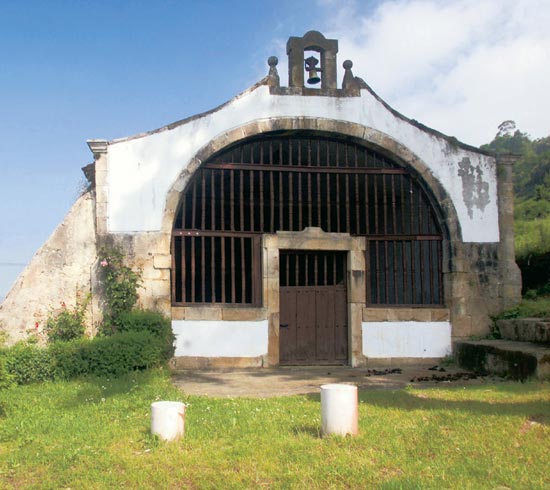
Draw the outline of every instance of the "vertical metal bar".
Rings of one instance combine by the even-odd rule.
[[[195,251],[195,239],[194,237],[190,237],[191,243],[191,302],[195,302],[196,298],[195,293],[195,275],[196,267],[195,260],[196,256]]]
[[[308,210],[308,226],[313,226],[312,219],[312,174],[308,172],[307,177],[307,188],[308,196],[307,194]]]
[[[216,275],[215,252],[215,243],[216,237],[210,237],[211,249],[211,258],[210,256],[211,262],[211,302],[214,303],[216,302]]]
[[[227,275],[225,255],[225,247],[226,241],[225,243],[226,237],[220,237],[221,251],[221,291],[222,303],[227,303],[226,294],[226,287],[225,280]]]
[[[318,278],[318,259],[319,253],[315,253],[314,256],[314,286],[318,286],[319,285]]]
[[[376,175],[373,176],[374,186],[374,206],[375,228],[375,234],[379,234],[379,229],[378,208],[378,179]]]
[[[398,282],[397,256],[398,241],[395,240],[391,243],[393,243],[393,261],[394,289],[394,302],[395,304],[399,304],[398,292],[399,291]]]
[[[196,196],[197,178],[194,178],[193,181],[192,202],[192,212],[191,229],[196,229]]]
[[[269,172],[270,188],[270,231],[271,233],[275,232],[275,225],[274,221],[275,219],[274,215],[275,209],[274,182],[274,175],[273,177],[274,172]]]
[[[308,254],[307,253],[303,253],[302,255],[304,259],[304,286],[308,286],[309,268]]]
[[[388,249],[388,240],[384,240],[385,263],[384,271],[385,276],[385,299],[386,303],[389,303],[389,275],[390,273],[389,269],[390,267]]]
[[[416,304],[416,244],[419,243],[415,240],[411,240],[411,266],[412,288],[412,304]]]
[[[438,282],[438,304],[443,304],[443,282],[442,259],[442,241],[437,241],[437,259],[438,275],[439,279]]]
[[[216,230],[216,223],[215,210],[217,198],[215,194],[215,170],[212,169],[210,172],[210,183],[211,205],[211,230]]]
[[[350,197],[350,182],[349,184],[350,175],[346,173],[345,178],[345,199],[346,199],[345,203],[346,223],[346,227],[345,231],[348,233],[352,232],[350,225],[351,204]]]
[[[240,231],[244,231],[244,172],[243,170],[239,170],[238,175],[239,173],[239,197],[240,219],[240,224],[239,229]]]
[[[234,171],[230,169],[230,225],[230,229],[231,231],[235,231],[235,200],[234,183],[235,185],[234,178]]]
[[[295,286],[299,286],[299,280],[300,260],[300,254],[296,252],[294,253],[295,261]]]
[[[225,173],[223,169],[220,172],[220,177],[221,183],[220,187],[221,189],[220,193],[221,199],[221,209],[220,207],[221,215],[221,227],[220,227],[222,231],[225,231],[225,200],[226,202],[225,195],[225,182],[224,184],[225,177]]]
[[[205,290],[206,286],[205,273],[206,266],[205,264],[206,260],[205,253],[205,238],[207,237],[202,236],[200,237],[201,249],[201,273],[200,277],[201,287],[201,302],[205,302]]]
[[[341,230],[340,223],[340,191],[340,175],[336,173],[335,175],[336,185],[336,232],[340,232]]]
[[[324,175],[326,179],[327,195],[326,194],[327,212],[327,229],[328,233],[333,231],[331,225],[331,206],[330,185],[330,179],[331,175],[332,174],[328,173]]]
[[[405,216],[406,212],[405,201],[405,186],[404,177],[402,173],[399,177],[400,177],[400,181],[401,201],[401,232],[404,234],[408,233],[407,232],[405,226]]]
[[[432,246],[433,240],[427,241],[428,245],[428,253],[429,267],[430,299],[430,304],[434,304],[436,303],[434,295],[434,274],[433,265],[432,250]]]
[[[289,172],[288,178],[289,188],[288,196],[289,196],[288,202],[289,220],[289,230],[293,232],[293,177],[293,173]]]
[[[303,230],[304,226],[303,225],[303,210],[302,208],[303,204],[302,193],[303,195],[302,182],[302,173],[301,171],[298,175],[298,231],[299,231]]]
[[[392,208],[392,232],[393,234],[397,234],[397,223],[396,204],[396,200],[395,179],[393,173],[390,177],[391,179],[391,190],[392,196],[391,194]]]
[[[283,173],[281,170],[279,173],[278,171],[279,177],[279,204],[278,202],[279,208],[279,224],[278,229],[280,230],[284,230],[283,211],[284,211],[283,206],[283,200],[284,196],[283,191]]]
[[[201,205],[201,230],[205,230],[206,228],[206,188],[205,175],[205,171],[204,169],[201,173],[202,204]]]
[[[322,228],[322,215],[321,188],[321,184],[320,180],[321,178],[321,174],[317,172],[317,205],[318,213],[317,226]],[[326,232],[327,231],[331,231],[327,228]]]
[[[387,211],[388,207],[387,194],[387,176],[383,174],[381,176],[382,183],[383,203],[383,218],[384,234],[388,234],[388,222]]]
[[[370,203],[369,182],[369,178],[368,174],[365,174],[364,178],[365,192],[365,207],[364,205],[365,212],[366,234],[366,235],[370,235]]]
[[[414,193],[413,186],[412,177],[409,177],[409,189],[410,201],[409,205],[410,217],[410,234],[415,234],[416,230],[414,228]]]
[[[259,174],[260,188],[260,228],[258,231],[264,232],[264,177],[265,173],[262,169],[257,173]],[[263,150],[263,145],[262,148]]]
[[[186,241],[184,235],[181,238],[181,302],[183,303],[187,302],[187,291],[185,287],[185,280],[187,272],[187,263],[185,260],[185,243]]]
[[[246,264],[245,259],[246,261],[245,252],[245,240],[248,240],[248,238],[242,237],[239,239],[241,246],[241,283],[242,281],[241,287],[242,292],[241,295],[241,303],[245,303],[246,301],[247,282],[246,279]]]
[[[236,289],[235,280],[236,272],[235,265],[236,267],[235,252],[235,238],[231,236],[230,241],[230,251],[231,259],[230,257],[231,269],[231,301],[232,303],[236,302],[236,298],[235,293]]]
[[[423,196],[417,184],[418,196],[418,211],[417,211],[419,223],[419,229],[418,233],[421,234],[424,232],[423,229],[423,205],[422,207],[423,201]]]
[[[353,177],[355,184],[355,207],[356,215],[355,232],[356,234],[360,234],[360,209],[359,186],[359,174],[354,174]]]
[[[289,286],[290,284],[290,258],[289,254],[285,253],[280,256],[284,258],[284,269],[285,273],[286,285]]]
[[[410,302],[406,299],[411,296],[411,291],[408,287],[408,269],[407,252],[410,246],[410,241],[403,241],[402,244],[402,252],[403,250],[402,259],[403,283],[403,302],[406,304],[412,304],[412,297]],[[411,256],[412,258],[412,251]]]
[[[425,302],[424,301],[425,285],[424,275],[425,269],[424,258],[423,241],[418,241],[419,245],[420,253],[420,293],[421,303]]]
[[[172,273],[171,288],[171,302],[177,302],[176,293],[176,283],[178,276],[182,271],[176,269],[176,241],[180,237],[171,236],[171,269]]]
[[[379,241],[374,241],[375,245],[375,253],[376,275],[376,304],[380,304],[380,271],[381,267],[379,253]]]
[[[254,205],[255,201],[254,197],[255,197],[254,175],[254,171],[250,170],[249,173],[249,180],[250,202],[250,219],[249,230],[254,232],[255,228],[255,207]]]

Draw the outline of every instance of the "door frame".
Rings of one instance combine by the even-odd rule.
[[[366,299],[366,280],[365,261],[366,239],[362,237],[353,237],[346,233],[327,233],[319,228],[309,227],[300,232],[290,232],[282,231],[263,237],[263,296],[268,318],[268,353],[267,364],[271,366],[279,365],[280,294],[279,275],[279,250],[311,250],[342,251],[347,252],[346,269],[346,275],[348,318],[348,364],[354,367],[363,366],[366,362],[362,352],[362,314]]]

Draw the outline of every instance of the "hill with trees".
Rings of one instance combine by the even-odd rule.
[[[529,296],[550,294],[550,136],[532,140],[529,135],[517,129],[514,121],[504,121],[499,127],[495,138],[488,144],[481,146],[483,150],[499,153],[515,153],[521,156],[514,167],[516,260],[522,271],[524,292]]]

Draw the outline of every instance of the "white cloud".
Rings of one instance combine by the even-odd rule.
[[[550,98],[548,92],[550,85],[550,8],[549,0],[391,0],[380,2],[374,5],[359,1],[345,0],[323,0],[318,3],[326,15],[325,35],[339,39],[339,61],[349,58],[354,62],[354,74],[365,79],[374,90],[397,110],[410,117],[471,144],[477,145],[490,141],[495,134],[499,123],[506,119],[514,119],[521,130],[537,137],[550,135]]]

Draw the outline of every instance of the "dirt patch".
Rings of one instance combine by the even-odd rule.
[[[473,375],[453,367],[437,368],[438,374],[433,373],[436,367],[416,366],[407,366],[402,368],[380,369],[353,368],[339,366],[317,367],[287,367],[229,370],[184,370],[173,373],[173,382],[186,393],[192,395],[204,395],[214,397],[251,397],[260,398],[319,393],[321,384],[344,383],[357,385],[360,390],[395,390],[402,389],[409,385],[421,387],[438,386],[462,386],[503,380],[500,378],[489,378]]]

